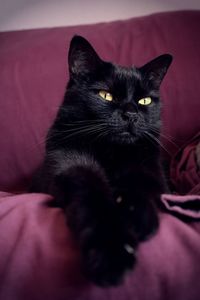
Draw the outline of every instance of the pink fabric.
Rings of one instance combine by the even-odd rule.
[[[174,61],[163,83],[162,89],[163,103],[163,113],[164,133],[173,136],[178,147],[182,145],[200,130],[199,117],[199,97],[200,41],[199,37],[200,23],[200,11],[164,13],[121,21],[92,25],[12,32],[4,32],[0,33],[0,133],[1,147],[0,164],[1,168],[0,189],[6,191],[22,189],[27,185],[31,175],[43,157],[44,137],[51,123],[62,100],[65,86],[68,77],[67,64],[67,51],[71,37],[75,34],[79,34],[88,38],[102,57],[120,64],[129,65],[135,64],[141,65],[158,55],[168,52],[174,56]],[[171,154],[175,153],[176,147],[164,137],[163,142]]]
[[[163,194],[161,198],[161,200],[168,211],[176,214],[176,216],[182,217],[186,217],[191,220],[200,220],[200,194],[198,195],[185,195],[185,196],[169,194]]]
[[[134,271],[127,274],[124,284],[116,288],[101,289],[91,284],[82,278],[79,272],[79,258],[78,251],[66,226],[62,209],[52,208],[46,205],[52,201],[51,196],[39,194],[28,194],[14,195],[1,193],[0,200],[0,299],[5,300],[53,300],[57,299],[62,300],[126,300],[130,299],[139,300],[172,300],[176,299],[187,300],[199,300],[200,290],[199,280],[200,276],[200,223],[187,224],[167,214],[160,214],[161,222],[159,232],[150,240],[141,244],[138,254],[138,262]]]

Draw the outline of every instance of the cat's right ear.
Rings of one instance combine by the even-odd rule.
[[[142,67],[141,66],[140,70],[145,78],[150,82],[155,89],[159,89],[161,83],[173,59],[172,55],[168,54],[164,54],[157,57],[146,64]]]
[[[101,59],[99,57],[89,42],[84,38],[80,36],[74,36],[71,41],[68,56],[68,62],[70,75],[71,77],[78,76],[83,76],[87,74],[94,73],[97,69],[102,63]]]

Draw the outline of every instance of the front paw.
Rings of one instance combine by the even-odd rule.
[[[129,244],[124,244],[120,245],[116,245],[116,248],[112,245],[106,246],[102,244],[102,247],[92,248],[88,249],[83,258],[83,267],[86,277],[94,283],[98,285],[103,287],[110,286],[114,286],[118,285],[122,283],[125,272],[133,268],[134,264],[136,260],[135,255],[135,248]]]
[[[156,210],[153,205],[149,204],[145,206],[143,211],[135,210],[135,229],[139,241],[144,241],[149,239],[158,231],[159,225],[159,221],[158,214]]]
[[[128,193],[124,193],[116,198],[116,204],[118,208],[119,214],[123,215],[122,216],[124,229],[130,232],[134,232],[135,238],[139,241],[143,241],[148,239],[155,234],[159,227],[159,223],[158,212],[155,203],[155,199],[150,199],[150,196],[137,195],[129,195]]]

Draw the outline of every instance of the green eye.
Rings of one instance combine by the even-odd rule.
[[[152,101],[151,97],[145,97],[147,98],[143,98],[138,101],[138,104],[143,105],[149,105],[153,102]]]
[[[104,99],[108,101],[112,101],[113,99],[113,98],[112,94],[109,93],[103,90],[100,90],[99,92],[99,96]]]

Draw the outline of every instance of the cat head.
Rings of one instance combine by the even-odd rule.
[[[141,67],[124,67],[108,62],[102,60],[88,41],[81,36],[74,36],[71,42],[68,57],[68,61],[70,78],[66,93],[64,105],[66,104],[68,108],[68,113],[66,117],[71,123],[82,122],[82,128],[85,128],[85,134],[92,134],[108,140],[119,143],[133,143],[139,138],[149,134],[150,132],[159,133],[160,125],[160,108],[159,91],[160,85],[172,61],[172,55],[165,54],[158,57]],[[90,125],[91,131],[89,129]]]

